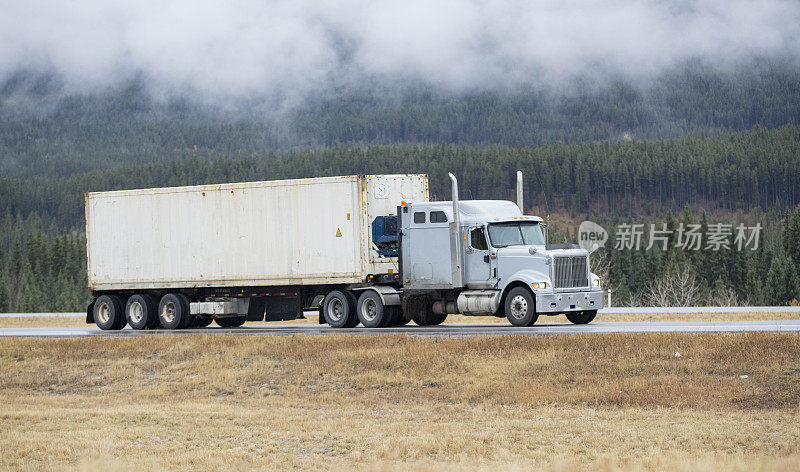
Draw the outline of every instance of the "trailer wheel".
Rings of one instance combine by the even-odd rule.
[[[397,306],[389,306],[384,308],[391,313],[392,317],[392,321],[390,326],[403,326],[409,323],[410,319],[406,319],[402,311],[401,307]]]
[[[518,327],[532,326],[539,317],[535,310],[535,303],[532,293],[525,288],[521,287],[515,287],[510,290],[506,297],[505,304],[505,312],[508,319],[511,324]]]
[[[93,309],[94,320],[97,326],[103,330],[120,330],[124,325],[125,316],[123,312],[121,300],[115,295],[102,295],[95,301]]]
[[[358,318],[365,327],[371,328],[392,326],[396,322],[394,314],[390,307],[385,307],[381,298],[374,290],[366,290],[361,295],[358,300],[356,307]]]
[[[415,323],[420,326],[431,326],[438,325],[444,322],[447,317],[447,314],[436,314],[431,310],[427,310],[422,316],[418,315],[412,318]]]
[[[185,326],[190,321],[190,317],[188,307],[188,302],[184,304],[185,296],[173,293],[168,293],[161,298],[158,308],[160,325],[166,329],[179,329]]]
[[[218,326],[225,328],[240,327],[246,322],[247,318],[246,316],[239,316],[235,317],[229,317],[217,318],[215,321]]]
[[[565,313],[568,320],[574,324],[588,324],[594,319],[597,314],[597,310],[592,310],[588,311],[574,312],[569,312]]]
[[[135,294],[128,299],[125,309],[125,316],[128,324],[135,330],[140,330],[153,326],[155,321],[157,324],[157,305],[155,300],[152,296],[145,294]]]
[[[152,312],[153,314],[150,318],[148,328],[151,329],[157,329],[162,328],[159,319],[159,313],[158,309],[159,303],[159,298],[153,295],[147,294],[142,295],[146,300],[150,300],[153,308]]]
[[[357,304],[357,299],[353,293],[348,291],[344,291],[345,296],[347,296],[350,302],[352,309],[350,318],[348,324],[344,327],[349,328],[355,328],[360,324],[360,320],[355,312]]]
[[[359,319],[355,313],[355,297],[347,292],[335,290],[329,293],[325,298],[322,305],[324,318],[327,323],[332,327],[337,328],[345,328],[357,326]]]
[[[187,329],[191,327],[194,321],[195,316],[191,315],[189,301],[185,295],[178,293],[177,296],[180,300],[183,305],[185,315],[182,322],[181,321],[180,329]]]
[[[199,316],[195,317],[194,323],[193,326],[198,327],[206,327],[210,325],[214,320],[212,316],[210,315],[201,315],[203,316]]]

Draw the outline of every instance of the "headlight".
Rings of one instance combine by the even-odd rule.
[[[533,282],[532,285],[533,289],[546,289],[548,285],[546,282]]]
[[[593,285],[596,287],[600,287],[600,280],[601,279],[597,278],[593,280]]]

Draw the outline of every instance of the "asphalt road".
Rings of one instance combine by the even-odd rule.
[[[443,337],[517,335],[544,335],[594,333],[600,334],[613,333],[661,333],[665,332],[724,333],[749,332],[785,332],[800,333],[800,320],[781,320],[777,321],[664,322],[609,322],[580,325],[557,323],[543,323],[525,328],[518,328],[506,323],[485,323],[446,324],[432,327],[421,327],[414,325],[390,328],[370,329],[361,327],[349,329],[334,329],[324,325],[293,325],[285,324],[246,326],[231,329],[215,327],[173,331],[159,330],[135,331],[129,328],[119,331],[102,331],[95,326],[54,328],[10,328],[0,329],[0,337],[54,337],[130,336],[153,335],[186,335],[191,334],[214,335],[293,335],[297,334],[314,335],[341,334],[369,335],[388,334],[404,334],[416,336]]]
[[[756,312],[761,313],[771,312],[776,313],[785,313],[787,312],[800,314],[800,306],[724,306],[720,307],[607,307],[599,310],[599,315],[608,314],[649,314],[660,313],[677,314],[700,313],[752,313]],[[62,312],[60,313],[0,313],[0,318],[25,318],[38,317],[42,318],[59,317],[85,317],[85,312]],[[317,311],[310,311],[306,313],[315,316]]]

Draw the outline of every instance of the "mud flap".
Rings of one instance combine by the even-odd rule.
[[[93,308],[95,301],[94,299],[87,307],[86,322],[87,324],[91,324],[94,323]]]
[[[291,297],[285,296],[287,297],[276,297],[267,299],[266,306],[266,321],[274,321],[293,320],[299,318],[302,314],[302,306],[300,297],[295,296]]]
[[[249,303],[247,317],[247,321],[264,321],[264,313],[266,301],[265,298],[261,298],[251,297]]]

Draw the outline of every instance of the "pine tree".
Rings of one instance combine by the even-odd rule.
[[[800,281],[791,263],[787,257],[781,255],[774,257],[766,279],[765,296],[766,302],[771,305],[785,305],[792,301],[800,298]]]
[[[800,274],[800,205],[798,205],[792,213],[787,214],[783,234],[783,238],[784,248],[788,256],[793,262],[796,274]]]

